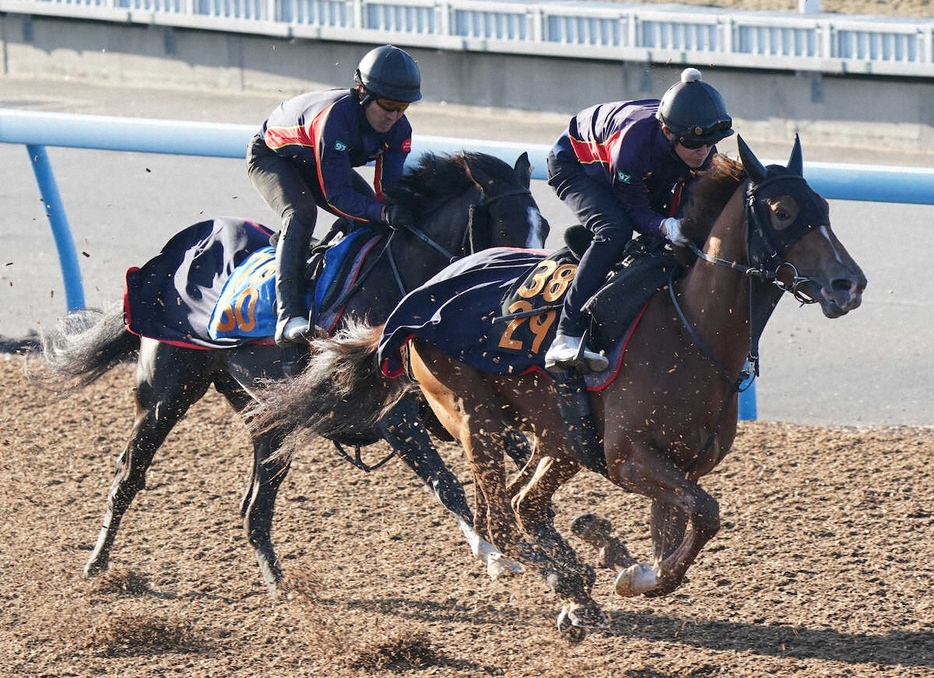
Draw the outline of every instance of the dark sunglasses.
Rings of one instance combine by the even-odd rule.
[[[410,104],[405,102],[396,101],[380,97],[376,97],[374,100],[379,107],[385,111],[393,113],[406,111]]]

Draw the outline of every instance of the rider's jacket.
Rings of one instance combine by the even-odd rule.
[[[621,207],[629,216],[635,229],[645,234],[660,236],[660,225],[663,219],[676,213],[681,187],[696,174],[676,154],[656,119],[659,100],[635,100],[637,101],[603,103],[584,110],[571,119],[568,127],[556,142],[553,152],[560,159],[572,159],[580,163],[585,173],[595,181],[610,186]],[[717,148],[712,147],[704,165],[708,167]]]
[[[281,103],[263,123],[262,134],[265,144],[272,152],[297,164],[310,181],[313,176],[316,198],[324,201],[323,207],[336,214],[358,221],[380,221],[385,192],[394,185],[403,172],[405,159],[410,151],[412,127],[403,115],[386,134],[381,134],[370,126],[354,90],[336,89],[303,94]],[[374,187],[378,202],[353,189],[353,168],[362,166],[375,160]]]

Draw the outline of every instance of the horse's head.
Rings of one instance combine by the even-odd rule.
[[[814,191],[803,177],[803,165],[800,141],[797,136],[787,166],[774,165],[764,166],[755,156],[741,137],[737,137],[740,159],[748,177],[746,189],[747,250],[751,265],[774,273],[781,288],[792,293],[802,303],[819,303],[825,316],[835,318],[859,307],[867,281],[864,274],[831,229],[828,202]]]
[[[543,248],[550,229],[530,191],[531,167],[527,153],[522,153],[513,167],[493,156],[474,153],[464,153],[461,157],[465,171],[472,179],[479,191],[480,200],[472,205],[471,212],[470,235],[471,251],[477,251],[491,247],[510,247]]]
[[[520,156],[514,167],[491,155],[473,152],[462,152],[449,155],[425,153],[415,168],[404,176],[389,193],[390,201],[409,205],[416,218],[415,224],[422,240],[436,243],[453,256],[460,256],[491,247],[543,248],[550,226],[542,215],[530,190],[531,168],[526,152]]]

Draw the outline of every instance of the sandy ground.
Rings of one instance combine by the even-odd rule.
[[[679,676],[933,676],[934,657],[934,430],[927,428],[821,428],[746,421],[732,454],[703,484],[720,502],[724,526],[689,573],[690,581],[666,599],[618,598],[612,591],[612,574],[602,570],[594,594],[610,615],[611,626],[576,645],[567,643],[554,629],[559,603],[532,572],[493,582],[470,554],[455,524],[397,460],[370,475],[354,469],[323,442],[303,451],[283,487],[274,534],[293,591],[288,598],[269,599],[240,525],[238,505],[250,468],[247,438],[238,420],[215,393],[194,407],[159,452],[143,491],[125,518],[108,575],[85,580],[81,570],[97,533],[115,457],[123,446],[132,418],[132,369],[121,366],[78,395],[63,400],[41,382],[26,380],[22,355],[0,355],[0,462],[0,545],[0,675],[83,676],[564,676],[665,678]],[[647,501],[624,493],[593,474],[581,474],[557,496],[558,528],[584,510],[606,515],[639,558],[649,556]],[[463,478],[465,468],[457,449],[444,450]],[[592,562],[593,554],[572,536],[570,541]]]

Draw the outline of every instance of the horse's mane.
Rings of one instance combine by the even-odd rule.
[[[416,200],[437,200],[459,195],[475,184],[470,171],[488,175],[494,178],[516,181],[512,168],[495,156],[476,152],[463,151],[454,154],[444,155],[428,152],[423,154],[414,168],[402,176],[396,184],[387,194],[391,202],[414,206]]]
[[[713,159],[711,166],[698,174],[697,180],[690,184],[682,211],[683,220],[682,225],[683,233],[699,246],[706,240],[716,219],[740,185],[746,178],[746,173],[740,161],[718,153]]]

